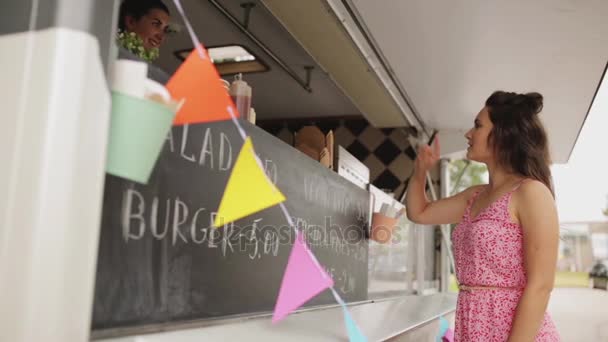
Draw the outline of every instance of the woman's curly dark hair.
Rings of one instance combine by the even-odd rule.
[[[538,180],[543,183],[554,193],[550,167],[551,160],[549,150],[547,134],[538,115],[543,107],[543,96],[535,92],[520,94],[512,92],[496,91],[487,99],[485,104],[488,110],[490,119],[494,126],[489,137],[489,142],[493,148],[499,164],[503,167],[522,176]]]

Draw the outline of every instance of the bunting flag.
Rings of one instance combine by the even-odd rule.
[[[454,340],[454,332],[452,329],[448,328],[444,336],[443,337],[443,342],[453,342]]]
[[[177,113],[173,124],[178,125],[226,120],[231,119],[230,115],[225,108],[232,107],[234,115],[238,116],[239,114],[222,84],[220,78],[214,65],[201,44],[199,49],[194,49],[173,75],[166,86],[170,93],[172,98],[178,101],[185,100],[184,104]]]
[[[301,234],[298,230],[294,244],[287,265],[284,275],[275,307],[272,322],[275,323],[283,319],[293,311],[324,290],[333,286],[333,281],[329,275],[313,260]]]
[[[286,200],[285,196],[281,192],[268,178],[257,162],[251,139],[249,136],[244,143],[234,166],[226,187],[216,216],[214,222],[216,228],[280,203]]]
[[[439,332],[437,336],[436,341],[441,342],[443,337],[446,333],[449,328],[449,322],[442,316],[440,316],[439,321]]]
[[[354,321],[351,316],[347,308],[343,304],[342,306],[344,317],[344,319],[348,334],[350,342],[367,342],[367,338],[362,334],[359,328]]]

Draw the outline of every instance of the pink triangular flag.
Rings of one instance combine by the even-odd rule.
[[[446,333],[445,334],[442,339],[443,341],[444,342],[453,342],[454,340],[454,331],[451,329],[447,329]]]
[[[290,313],[327,288],[332,287],[334,283],[332,278],[313,260],[300,232],[298,232],[288,261],[275,307],[272,322],[275,323],[283,319]]]

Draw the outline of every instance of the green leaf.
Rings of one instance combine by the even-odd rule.
[[[148,62],[152,62],[159,57],[159,48],[154,48],[147,51],[143,45],[143,39],[133,32],[117,31],[117,44],[118,44],[140,58]]]

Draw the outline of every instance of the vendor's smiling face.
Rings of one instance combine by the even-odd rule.
[[[152,8],[147,13],[137,20],[131,16],[127,16],[125,22],[127,30],[135,33],[143,39],[144,47],[148,50],[154,48],[159,48],[164,41],[166,32],[167,32],[170,18],[168,13],[159,8]]]

